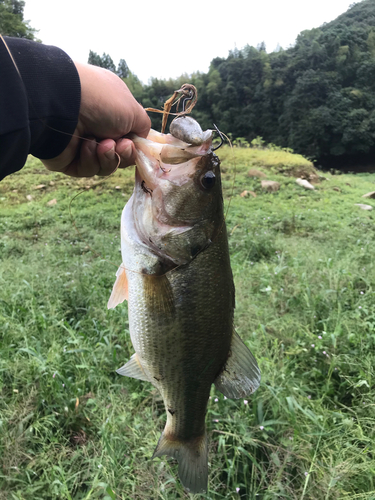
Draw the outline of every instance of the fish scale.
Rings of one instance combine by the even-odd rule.
[[[183,302],[176,301],[175,314],[170,319],[152,314],[145,299],[142,295],[144,276],[134,273],[129,282],[129,323],[133,345],[150,380],[160,391],[167,407],[176,410],[175,416],[168,416],[167,426],[172,423],[177,438],[185,439],[189,433],[183,429],[187,422],[194,422],[193,428],[198,427],[200,434],[204,428],[205,414],[210,387],[227,356],[231,338],[232,312],[228,304],[233,304],[232,289],[226,286],[231,277],[229,261],[224,268],[225,259],[219,259],[217,255],[222,246],[220,237],[207,251],[198,255],[191,265],[170,272],[162,279],[167,279],[171,285],[173,295],[179,295],[182,283],[194,288],[194,293],[189,293]],[[205,261],[210,264],[201,285],[197,286]],[[208,307],[205,299],[209,294],[215,303],[215,308]],[[207,361],[211,356],[216,361],[207,367]],[[186,369],[194,371],[193,376],[186,377]],[[191,353],[185,364],[186,352]],[[223,312],[219,316],[216,306]],[[202,382],[200,373],[205,374]],[[222,281],[222,286],[218,280],[219,276]],[[197,384],[202,389],[197,391]],[[155,280],[159,278],[148,278]]]

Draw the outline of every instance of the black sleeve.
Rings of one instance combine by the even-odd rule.
[[[24,39],[5,37],[6,46],[0,38],[0,179],[22,168],[29,153],[44,160],[55,157],[63,151],[68,144],[77,124],[80,105],[80,82],[78,73],[73,62],[66,53],[56,47],[44,45]],[[13,63],[8,48],[17,66]]]

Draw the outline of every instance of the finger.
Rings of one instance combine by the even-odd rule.
[[[100,169],[96,175],[103,176],[107,176],[114,172],[118,166],[120,160],[116,154],[115,150],[116,148],[116,144],[114,140],[109,139],[105,139],[98,144],[96,151],[97,157],[100,165]]]
[[[79,154],[76,159],[71,162],[71,163],[61,170],[64,174],[74,177],[90,177],[96,175],[100,171],[101,167],[96,153],[97,147],[97,143],[95,139],[91,138],[82,141],[81,147],[79,151]]]
[[[134,119],[132,127],[130,131],[141,137],[146,138],[150,130],[151,126],[151,121],[147,113],[142,106],[137,103],[139,107],[135,112]]]
[[[121,138],[116,143],[116,152],[120,155],[121,161],[120,168],[125,168],[135,164],[136,152],[134,144],[132,140],[125,138]]]

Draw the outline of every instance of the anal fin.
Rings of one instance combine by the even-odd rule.
[[[125,269],[122,264],[116,273],[116,280],[113,287],[112,292],[107,305],[107,309],[112,309],[125,300],[128,300],[128,283]]]
[[[206,492],[208,480],[208,456],[207,435],[205,434],[192,440],[186,441],[179,440],[168,436],[165,429],[160,438],[152,458],[159,457],[163,455],[167,455],[176,458],[179,464],[178,471],[181,482],[192,494]]]
[[[149,379],[144,371],[142,366],[136,353],[131,356],[129,361],[115,372],[121,375],[141,380],[148,381],[149,383]]]
[[[256,360],[250,351],[235,331],[233,329],[232,341],[228,358],[222,370],[214,382],[217,389],[227,397],[233,399],[245,398],[254,392],[260,385],[261,374]]]

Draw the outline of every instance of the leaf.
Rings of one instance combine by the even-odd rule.
[[[276,424],[279,425],[288,425],[289,423],[288,421],[284,421],[275,419],[270,419],[272,420],[267,420],[260,423],[265,427],[268,426],[268,427]]]
[[[35,350],[27,348],[20,348],[19,351],[25,352],[29,354],[37,359],[42,363],[45,363],[46,360]]]
[[[367,381],[365,380],[361,380],[357,382],[354,387],[359,388],[357,387],[362,387],[364,384],[367,388],[371,388],[370,387]]]
[[[274,452],[270,454],[270,456],[272,460],[275,464],[276,466],[280,467],[281,463],[277,453]]]
[[[112,500],[116,500],[116,496],[115,494],[109,486],[106,489],[106,493],[108,493],[108,494]]]
[[[289,396],[290,397],[286,397],[286,400],[288,404],[288,407],[292,415],[295,417],[295,413],[294,404],[294,398]]]
[[[264,415],[263,412],[263,403],[262,399],[260,399],[257,405],[257,410],[258,422],[261,423],[263,422]]]
[[[79,349],[68,350],[63,353],[65,354],[76,353],[86,352],[89,352],[89,349],[85,348],[81,348]]]

